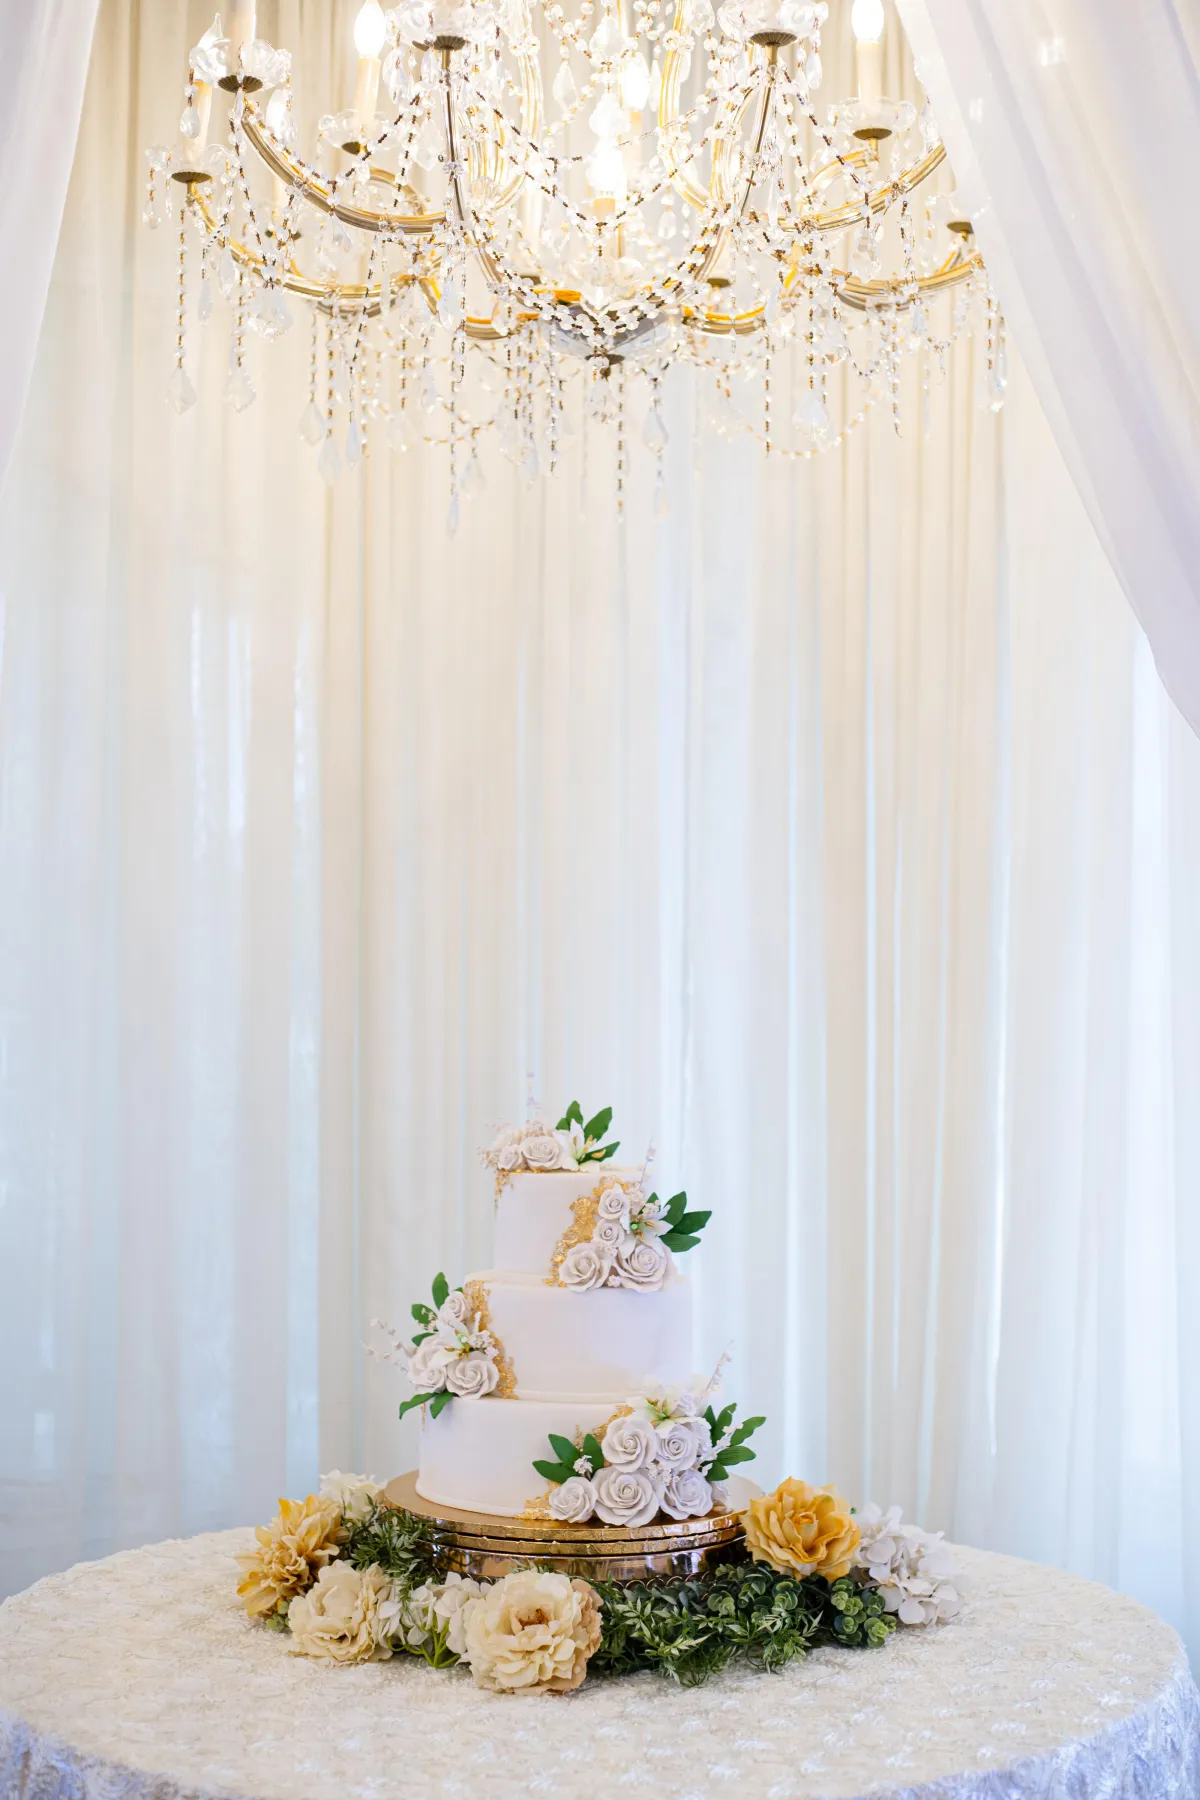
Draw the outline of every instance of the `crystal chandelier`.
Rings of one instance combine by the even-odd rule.
[[[901,360],[915,355],[926,393],[960,332],[980,335],[985,405],[1000,406],[1005,382],[1002,322],[967,220],[947,185],[944,151],[930,112],[882,93],[883,0],[834,0],[854,39],[858,93],[826,107],[817,102],[830,6],[818,0],[694,0],[577,0],[573,17],[559,0],[408,0],[389,12],[366,0],[352,25],[358,62],[353,106],[320,118],[311,162],[298,151],[289,54],[257,36],[254,0],[237,0],[227,32],[218,17],[192,52],[177,148],[150,150],[146,222],[179,212],[178,325],[171,399],[181,412],[195,401],[186,328],[210,315],[214,284],[233,308],[227,399],[240,411],[254,399],[247,334],[272,341],[291,326],[297,300],[310,308],[309,396],[300,426],[327,481],[382,440],[395,450],[425,440],[448,448],[451,529],[463,494],[481,484],[478,443],[490,431],[528,480],[555,470],[568,435],[599,422],[616,431],[617,506],[621,504],[631,417],[657,463],[656,510],[665,510],[663,381],[674,364],[690,365],[702,381],[713,429],[753,433],[769,454],[805,458],[840,443],[877,401],[892,409],[899,430]],[[212,112],[217,93],[228,99],[227,130],[218,142]],[[189,270],[189,243],[201,245],[198,289]]]

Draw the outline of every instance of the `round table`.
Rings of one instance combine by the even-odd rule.
[[[526,1800],[527,1796],[766,1800],[902,1800],[1094,1800],[1193,1800],[1200,1792],[1200,1703],[1175,1633],[1137,1603],[1073,1576],[994,1554],[960,1552],[969,1585],[969,1607],[953,1625],[896,1633],[881,1650],[825,1649],[773,1676],[736,1668],[699,1689],[681,1690],[656,1675],[588,1680],[574,1696],[514,1698],[483,1693],[462,1670],[435,1672],[407,1657],[363,1667],[334,1667],[290,1654],[288,1637],[249,1624],[236,1601],[234,1554],[253,1540],[239,1529],[116,1555],[47,1579],[0,1607],[0,1795],[5,1800],[209,1800],[442,1800]]]

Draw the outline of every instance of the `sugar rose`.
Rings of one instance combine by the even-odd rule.
[[[799,1578],[815,1572],[831,1582],[849,1573],[860,1534],[848,1503],[831,1487],[813,1488],[799,1480],[787,1479],[772,1493],[752,1500],[743,1518],[747,1546],[753,1558]]]
[[[601,1635],[599,1598],[587,1582],[556,1573],[520,1570],[500,1578],[480,1598],[469,1603],[465,1632],[465,1656],[477,1686],[501,1693],[568,1692],[580,1686]]]
[[[237,1590],[250,1617],[270,1615],[311,1585],[321,1569],[337,1555],[342,1518],[341,1506],[333,1499],[310,1495],[302,1502],[281,1498],[279,1513],[269,1526],[256,1528],[257,1549],[236,1559],[245,1572]]]

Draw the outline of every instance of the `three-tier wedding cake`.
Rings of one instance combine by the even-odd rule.
[[[575,1103],[555,1128],[539,1121],[502,1132],[485,1156],[497,1176],[494,1267],[469,1275],[456,1291],[439,1275],[430,1304],[413,1306],[420,1329],[406,1359],[414,1394],[405,1406],[423,1407],[417,1493],[431,1503],[478,1513],[639,1527],[659,1516],[700,1519],[722,1502],[721,1484],[733,1464],[751,1458],[744,1442],[760,1419],[733,1426],[733,1407],[715,1411],[715,1384],[691,1380],[691,1290],[675,1259],[696,1244],[710,1214],[689,1211],[682,1192],[664,1202],[647,1190],[644,1168],[614,1165],[609,1110],[586,1122]]]

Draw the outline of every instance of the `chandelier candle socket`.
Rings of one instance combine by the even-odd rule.
[[[203,269],[196,293],[242,291],[251,331],[269,340],[291,323],[290,300],[312,308],[322,340],[322,385],[309,399],[328,419],[315,458],[326,480],[384,444],[434,443],[449,451],[452,521],[460,495],[478,482],[477,444],[491,434],[527,480],[555,471],[572,419],[615,432],[618,504],[624,494],[628,430],[637,429],[656,466],[656,512],[665,509],[661,383],[678,367],[700,380],[702,422],[723,435],[749,433],[771,454],[805,458],[839,444],[877,401],[889,406],[899,429],[900,361],[916,355],[925,389],[960,332],[982,332],[989,407],[1003,395],[1003,333],[975,243],[949,187],[944,151],[929,109],[881,94],[881,1],[756,0],[630,0],[568,11],[560,0],[365,0],[352,18],[356,81],[321,118],[312,151],[297,148],[290,53],[258,38],[255,7],[237,0],[226,35],[218,16],[191,52],[178,148],[148,151],[148,225],[178,206],[198,237]],[[821,39],[835,29],[856,44],[857,96],[823,104]],[[229,114],[218,132],[211,116],[214,88],[226,97]],[[255,383],[247,371],[230,399],[248,405]]]

